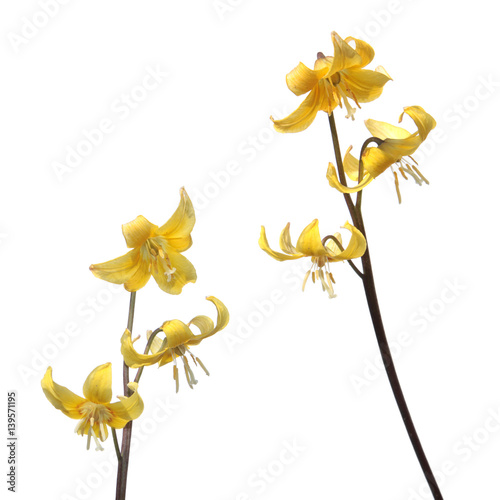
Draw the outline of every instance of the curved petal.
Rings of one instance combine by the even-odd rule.
[[[147,355],[138,353],[133,346],[131,337],[131,333],[127,328],[121,338],[121,353],[124,359],[126,365],[132,368],[138,368],[142,366],[150,366],[158,362],[164,354],[164,350],[152,355]]]
[[[151,270],[153,276],[159,287],[165,292],[176,295],[181,293],[183,287],[188,283],[192,283],[196,282],[197,276],[195,268],[189,260],[172,249],[166,249],[171,266],[176,270],[172,273],[169,269],[164,268],[163,262],[162,260],[158,261],[158,266],[153,266]]]
[[[214,329],[214,323],[212,319],[207,316],[203,315],[199,315],[190,320],[187,326],[195,325],[200,331],[202,335],[208,333]]]
[[[351,68],[342,72],[342,81],[347,91],[347,96],[351,91],[356,98],[357,102],[364,103],[370,102],[378,98],[382,93],[384,85],[391,79],[388,75],[381,72],[362,69]]]
[[[271,249],[268,242],[266,235],[264,226],[261,226],[261,231],[258,243],[261,249],[265,251],[270,256],[279,261],[294,260],[303,257],[304,255],[300,253],[290,255],[277,252]]]
[[[157,226],[149,222],[144,216],[140,215],[130,222],[122,225],[122,231],[126,241],[127,247],[132,248],[136,248],[142,245],[153,233]]]
[[[343,159],[343,167],[346,174],[350,179],[354,181],[358,181],[359,173],[359,161],[349,152],[353,149],[350,145]]]
[[[197,345],[204,339],[211,336],[220,331],[226,327],[229,321],[229,313],[225,305],[218,299],[212,296],[210,296],[206,299],[210,301],[216,306],[217,312],[217,321],[215,326],[212,330],[197,336],[196,336],[187,343],[189,345]]]
[[[318,70],[311,70],[301,62],[295,68],[286,75],[286,80],[288,88],[296,95],[299,96],[310,91],[328,72],[328,68],[322,68]]]
[[[303,230],[297,241],[297,250],[304,255],[314,257],[324,256],[328,253],[323,244],[320,236],[318,224],[318,219],[315,219]]]
[[[335,262],[345,260],[349,260],[360,257],[365,253],[366,249],[366,241],[362,233],[355,227],[348,222],[347,221],[343,227],[349,230],[352,234],[347,248],[343,251],[337,254],[330,259]]]
[[[293,245],[291,241],[290,232],[290,223],[287,224],[280,234],[279,244],[282,251],[288,254],[292,255],[297,253],[296,249]]]
[[[80,405],[81,405],[87,401],[85,399],[75,394],[68,389],[54,382],[52,378],[52,368],[48,367],[46,372],[41,382],[42,389],[49,402],[57,409],[61,411],[70,418],[77,419],[81,419],[82,416],[79,410]]]
[[[162,350],[163,343],[158,336],[159,335],[155,335],[154,339],[153,339],[149,350],[152,354],[156,354],[158,351]],[[149,330],[146,335],[147,335],[148,343],[153,331]]]
[[[181,188],[180,192],[181,196],[180,202],[175,212],[167,222],[157,230],[157,234],[166,237],[169,245],[179,252],[187,250],[192,244],[191,232],[195,224],[196,219],[193,205],[185,189]]]
[[[83,393],[86,399],[94,403],[101,404],[105,404],[110,402],[112,397],[112,368],[111,363],[108,362],[95,368],[89,375],[86,380],[83,387]]]
[[[142,413],[144,408],[144,404],[142,399],[137,392],[138,384],[133,382],[128,384],[129,388],[135,392],[129,397],[117,397],[121,401],[106,405],[112,414],[112,418],[107,423],[112,427],[118,429],[122,428],[131,420],[138,418]]]
[[[408,114],[413,120],[417,126],[419,135],[421,139],[421,142],[425,140],[429,132],[436,126],[436,122],[432,116],[425,112],[423,108],[419,106],[411,106],[409,107],[405,107],[403,113],[400,117],[399,122],[401,122],[404,113]]]
[[[369,120],[365,120],[365,125],[373,137],[376,137],[380,139],[384,140],[388,138],[395,139],[404,139],[410,137],[412,134],[406,130],[400,127],[391,125],[392,124],[371,119],[367,119]]]
[[[356,53],[360,56],[361,60],[360,67],[364,67],[370,63],[373,59],[375,54],[374,50],[368,43],[356,38],[352,37],[346,37],[345,42],[349,44],[351,41],[355,41],[355,49]]]
[[[395,162],[401,159],[402,155],[399,155],[397,149],[393,149],[387,153],[382,147],[370,147],[365,149],[363,156],[363,164],[366,171],[369,172],[372,177],[375,178],[382,173]]]
[[[169,349],[174,348],[187,343],[191,339],[195,337],[193,333],[188,326],[180,320],[175,319],[164,322],[161,328],[165,334],[167,342],[166,343],[166,347]]]
[[[351,188],[352,187],[347,187],[340,183],[337,174],[336,169],[330,161],[327,172],[327,178],[329,182],[330,186],[345,194],[350,193],[355,193],[365,188],[374,178],[370,175],[364,176],[363,181],[355,186]]]
[[[91,265],[89,268],[94,275],[99,278],[115,284],[123,284],[133,277],[135,273],[141,264],[140,249],[137,248],[124,255],[115,259],[99,264]]]
[[[332,32],[331,36],[334,47],[334,58],[333,63],[326,77],[328,77],[342,70],[354,67],[360,67],[363,61],[362,56],[359,54],[335,32]]]
[[[327,107],[328,101],[322,86],[316,85],[306,98],[296,110],[288,116],[280,120],[275,120],[271,117],[274,124],[274,128],[279,132],[284,133],[293,133],[302,131],[306,129],[311,125],[319,111]]]

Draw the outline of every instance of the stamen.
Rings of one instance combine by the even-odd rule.
[[[173,373],[173,377],[176,383],[176,393],[178,393],[179,389],[179,385],[178,368],[176,363],[174,366]]]
[[[210,374],[209,372],[203,363],[200,359],[200,358],[196,357],[198,358],[196,358],[198,362],[201,367],[205,372],[208,377]]]
[[[91,433],[91,429],[90,427],[88,433],[86,449],[89,450],[90,448],[91,436],[92,438]]]
[[[397,172],[393,172],[395,179],[395,185],[397,193],[399,204],[401,204],[401,196],[399,186],[399,180],[397,174]]]
[[[421,173],[417,168],[416,166],[413,166],[413,169],[420,177],[426,184],[429,184],[429,182]]]
[[[306,273],[303,281],[302,290],[303,292],[305,289],[306,283],[308,279],[310,274],[311,274],[311,269],[309,269]]]
[[[404,169],[401,165],[398,169],[405,180],[409,180],[408,179],[404,171]]]
[[[417,166],[418,164],[418,163],[410,154],[409,157]]]

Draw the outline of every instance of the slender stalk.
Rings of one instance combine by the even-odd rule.
[[[115,428],[111,428],[111,429],[115,451],[117,458],[117,459],[119,463],[122,459],[119,446],[117,437],[116,430]]]
[[[361,276],[370,313],[375,333],[385,369],[397,404],[416,455],[435,500],[444,500],[422,446],[416,430],[399,381],[385,331],[378,302],[368,244],[365,254],[361,257],[362,261],[363,272]],[[361,209],[361,197],[358,197],[356,206],[349,195],[344,195],[346,202],[354,224],[363,234],[366,240],[366,234]],[[340,155],[340,149],[333,113],[328,117],[333,140],[340,182],[346,185],[346,180]],[[362,150],[371,142],[378,142],[372,138],[364,143]],[[362,163],[359,171],[362,175]]]
[[[118,463],[118,467],[116,493],[116,500],[125,500],[128,470],[131,438],[132,434],[132,421],[129,421],[123,430],[122,436],[121,459]],[[135,308],[136,292],[131,292],[128,317],[127,328],[132,333]],[[124,396],[130,396],[132,392],[128,387],[129,379],[129,367],[124,362],[123,367],[123,372]]]

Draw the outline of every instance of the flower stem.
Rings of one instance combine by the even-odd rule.
[[[122,438],[121,459],[118,463],[116,494],[116,500],[125,500],[128,470],[131,438],[132,434],[132,420],[130,420],[123,429]],[[128,317],[127,328],[132,333],[135,307],[136,292],[131,292]],[[123,362],[123,372],[124,396],[130,396],[132,392],[128,387],[129,379],[129,367]]]
[[[397,404],[414,450],[427,482],[435,500],[444,500],[426,456],[416,430],[400,384],[386,335],[378,302],[368,246],[365,254],[361,257],[363,269],[363,283],[366,297],[375,333],[385,369]],[[359,220],[361,224],[360,231],[366,236],[363,219],[360,211],[359,214]]]
[[[386,335],[378,302],[369,251],[368,244],[365,253],[361,258],[363,271],[361,276],[372,322],[383,362],[393,393],[411,442],[428,484],[435,500],[444,500],[424,451],[411,417],[397,374]],[[367,240],[361,209],[361,199],[359,195],[355,206],[349,194],[343,194],[354,224],[363,234]],[[346,179],[341,157],[338,136],[332,111],[329,120],[340,182],[346,185]],[[372,138],[363,145],[362,152],[370,142],[378,142]],[[362,162],[359,174],[362,175]]]

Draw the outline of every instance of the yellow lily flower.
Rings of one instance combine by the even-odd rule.
[[[287,224],[281,233],[279,243],[281,250],[286,253],[275,252],[269,246],[264,227],[262,226],[258,246],[275,259],[281,261],[298,259],[304,257],[311,257],[312,264],[310,270],[306,273],[303,283],[303,291],[310,274],[314,283],[317,279],[321,280],[323,291],[327,292],[330,298],[336,297],[333,290],[334,279],[329,267],[330,262],[336,262],[354,259],[363,255],[366,249],[366,241],[362,233],[347,221],[343,227],[352,233],[348,246],[343,250],[331,237],[324,245],[320,236],[317,219],[315,219],[303,230],[298,239],[296,247],[292,246],[290,235],[290,223]],[[334,238],[342,245],[341,233],[336,233]]]
[[[211,318],[202,315],[194,317],[187,325],[178,319],[167,321],[161,327],[166,337],[162,340],[155,336],[150,349],[151,355],[138,353],[132,345],[138,339],[132,340],[130,330],[125,330],[121,340],[121,352],[127,365],[133,369],[158,363],[159,367],[171,362],[174,363],[173,371],[176,384],[176,393],[179,389],[179,383],[177,363],[176,358],[182,358],[186,378],[191,390],[197,381],[187,359],[187,353],[191,356],[195,364],[199,364],[208,376],[210,374],[200,359],[192,354],[190,347],[213,335],[226,327],[229,320],[229,312],[223,303],[212,295],[206,299],[211,301],[217,309],[217,322],[215,326]],[[196,336],[190,329],[191,324],[195,326],[202,332]],[[148,331],[148,338],[152,334]]]
[[[376,147],[368,147],[364,150],[362,158],[364,173],[362,181],[356,186],[351,188],[341,184],[337,176],[336,170],[332,163],[329,164],[327,175],[330,185],[343,193],[353,193],[361,190],[389,167],[396,164],[403,178],[407,180],[410,175],[418,185],[430,183],[417,168],[417,162],[411,157],[436,125],[435,119],[419,106],[405,107],[399,118],[400,123],[405,113],[409,115],[417,127],[417,132],[411,133],[400,127],[394,126],[387,123],[374,120],[366,120],[365,125],[373,136],[383,141]],[[344,168],[348,176],[354,181],[358,181],[359,161],[350,154],[351,147],[349,148],[344,159]],[[397,172],[393,169],[399,202],[401,202]]]
[[[349,103],[349,98],[359,107],[359,103],[371,102],[380,96],[384,86],[391,78],[382,66],[378,66],[374,71],[362,69],[371,62],[374,56],[374,50],[368,43],[352,37],[347,37],[344,41],[337,33],[332,32],[331,36],[334,48],[334,56],[325,56],[319,52],[313,70],[301,63],[286,76],[287,86],[295,95],[299,96],[308,92],[310,93],[295,112],[280,120],[273,120],[275,129],[279,132],[301,132],[311,125],[319,111],[325,111],[330,115],[335,107],[345,105],[348,114],[345,118],[354,118],[355,109]],[[355,43],[355,48],[349,45],[350,41]]]
[[[47,398],[55,408],[61,411],[70,418],[79,420],[75,432],[79,435],[87,434],[87,451],[90,447],[91,438],[95,440],[96,450],[102,451],[103,449],[99,442],[105,441],[108,436],[107,426],[117,429],[121,429],[131,420],[138,418],[141,414],[144,408],[143,402],[137,391],[137,383],[128,383],[129,388],[135,392],[129,397],[117,397],[121,401],[110,403],[112,397],[111,380],[111,363],[106,363],[95,368],[86,379],[83,388],[84,397],[80,397],[68,389],[54,382],[52,378],[52,367],[48,368],[41,382],[42,388]]]
[[[152,275],[160,288],[164,291],[171,294],[180,294],[184,285],[195,282],[197,278],[195,269],[189,260],[180,254],[192,245],[191,232],[195,223],[195,215],[192,203],[184,188],[180,190],[181,198],[180,203],[172,216],[163,226],[159,227],[151,223],[141,215],[133,221],[123,225],[122,230],[128,247],[133,249],[121,257],[99,264],[91,265],[90,269],[96,277],[117,284],[124,284],[126,290],[132,292],[136,291],[145,286]]]

